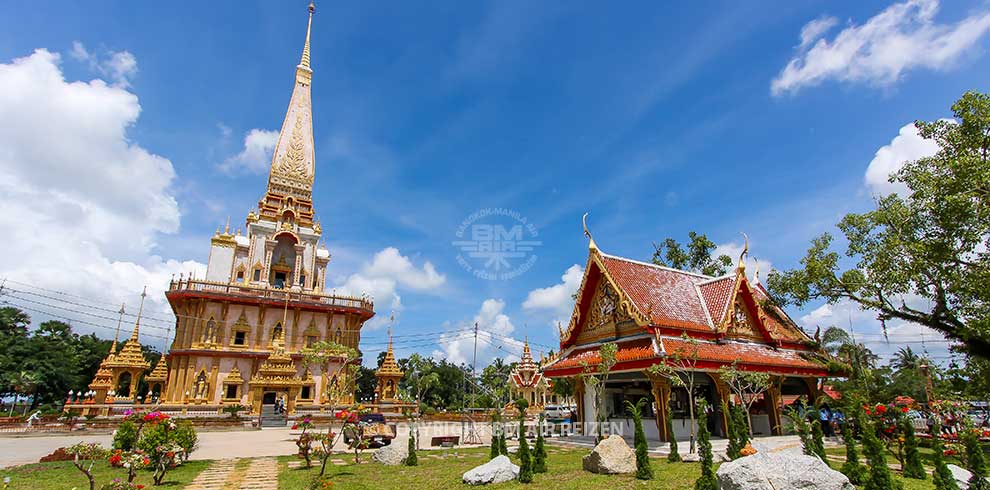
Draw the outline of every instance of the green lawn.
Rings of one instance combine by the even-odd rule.
[[[82,490],[88,490],[88,481],[85,475],[73,466],[71,461],[31,464],[0,471],[0,478],[10,477],[10,490],[69,490],[75,488]],[[190,461],[168,472],[164,483],[160,488],[178,489],[183,487],[209,465],[210,461]],[[111,467],[104,460],[94,466],[93,473],[96,478],[97,488],[115,478],[127,479],[126,470]],[[150,487],[152,486],[152,471],[140,471],[134,482]]]
[[[457,450],[458,454],[467,456],[461,460],[452,456],[445,459],[432,458],[427,456],[440,453],[433,451],[422,451],[418,453],[419,467],[387,467],[370,462],[370,455],[364,455],[362,465],[328,466],[327,474],[333,475],[334,490],[391,489],[409,488],[424,489],[456,489],[477,488],[461,483],[462,474],[472,468],[488,461],[489,448]],[[548,458],[548,473],[535,475],[534,482],[528,485],[512,482],[496,485],[497,489],[607,489],[611,490],[638,489],[684,490],[693,488],[694,481],[700,473],[700,465],[691,463],[670,464],[664,459],[652,459],[657,478],[649,482],[640,481],[629,475],[597,475],[582,470],[581,457],[588,453],[588,449],[566,450],[554,448]],[[279,488],[285,490],[304,489],[318,469],[291,469],[286,467],[286,463],[297,458],[285,457],[280,459],[282,470],[279,477]],[[351,458],[343,457],[345,461],[352,462]]]

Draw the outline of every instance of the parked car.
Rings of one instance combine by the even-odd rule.
[[[361,416],[358,425],[358,430],[369,448],[378,448],[389,445],[395,437],[395,431],[393,426],[388,425],[384,416],[379,413],[369,413]],[[344,443],[349,444],[357,437],[351,427],[344,431]]]
[[[542,413],[547,421],[563,420],[569,418],[571,413],[569,407],[562,405],[545,405]]]

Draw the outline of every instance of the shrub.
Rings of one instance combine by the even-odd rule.
[[[224,412],[229,414],[231,418],[235,418],[236,419],[241,417],[237,414],[241,411],[245,410],[248,407],[238,404],[234,404],[230,405],[225,405],[222,410]]]
[[[634,442],[636,458],[636,479],[649,480],[653,478],[653,471],[649,460],[647,443],[642,423],[641,408],[646,401],[646,398],[641,398],[636,404],[626,401],[627,406],[633,417],[634,423]]]
[[[410,427],[407,450],[408,454],[404,462],[404,466],[418,466],[418,459],[415,448],[415,437],[413,432]]]
[[[750,429],[745,407],[741,403],[734,406],[733,414],[736,424],[736,434],[740,451],[746,447],[750,442]]]
[[[499,445],[500,443],[499,450],[501,455],[509,456],[506,440],[506,435],[503,427],[502,432],[499,437]]]
[[[876,432],[876,428],[872,422],[867,421],[865,417],[859,417],[864,449],[870,468],[868,478],[864,483],[864,490],[889,490],[902,488],[898,481],[896,485],[892,477],[887,463],[884,445],[877,436]]]
[[[668,457],[668,462],[680,462],[681,458],[678,451],[678,444],[674,433],[672,420],[673,414],[670,404],[667,404],[666,421],[666,427],[668,436],[668,440],[670,447]]]
[[[307,490],[331,490],[335,487],[329,476],[317,475],[311,480]]]
[[[500,431],[499,416],[497,412],[493,412],[492,417],[492,432],[490,454],[490,459],[494,459],[501,454],[499,435]]]
[[[543,415],[540,413],[537,429],[537,437],[534,449],[534,454],[533,473],[547,473],[546,464],[547,452],[545,446],[543,431]]]
[[[138,429],[137,424],[130,420],[125,420],[120,423],[113,435],[113,438],[111,446],[113,450],[129,451],[133,450],[137,441],[138,433]]]
[[[518,477],[518,481],[522,483],[530,483],[533,479],[533,474],[532,459],[526,439],[525,434],[525,410],[521,410],[519,434],[519,443],[518,456],[520,460],[520,471]]]
[[[967,464],[967,468],[972,474],[969,482],[969,490],[990,490],[990,482],[987,478],[988,469],[985,457],[979,441],[978,433],[974,430],[966,430],[963,436],[963,440],[966,450]]]
[[[179,447],[183,449],[182,456],[183,461],[188,460],[189,455],[198,448],[198,437],[191,421],[189,420],[181,420],[176,423],[176,428],[174,434],[174,440]]]
[[[824,446],[822,425],[817,416],[810,422],[811,430],[811,436],[809,441],[813,455],[819,457],[828,466],[828,462]],[[815,414],[816,416],[819,410],[815,410]]]
[[[843,439],[846,446],[846,460],[840,470],[850,481],[853,485],[862,485],[866,478],[866,468],[860,463],[855,441],[851,430],[848,424],[844,424],[842,431]]]
[[[742,448],[739,440],[738,427],[736,412],[734,404],[722,402],[722,410],[725,414],[728,423],[726,428],[728,441],[726,450],[726,454],[732,461],[742,456],[740,452]]]
[[[695,490],[718,490],[718,484],[715,475],[712,448],[709,431],[707,427],[707,408],[704,398],[698,402],[698,443],[701,460],[701,475],[696,481],[694,486]]]
[[[911,420],[905,415],[900,416],[900,429],[904,438],[904,452],[905,458],[902,470],[904,477],[924,480],[927,476],[926,472],[923,466],[918,448],[918,443]]]
[[[931,440],[931,445],[933,453],[932,458],[935,469],[933,473],[933,483],[936,490],[959,490],[958,486],[952,473],[948,467],[944,457],[944,447],[938,434],[941,434],[941,427],[937,425],[932,428],[933,436]]]

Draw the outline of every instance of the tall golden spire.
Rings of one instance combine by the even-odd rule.
[[[268,196],[290,196],[307,201],[311,200],[312,188],[315,171],[315,155],[312,123],[311,84],[313,71],[310,66],[310,41],[312,18],[316,7],[311,3],[309,7],[309,17],[306,38],[300,63],[296,68],[295,83],[281,130],[274,149],[268,184]]]
[[[146,286],[145,286],[141,295],[141,299],[136,321],[134,329],[132,333],[131,340],[138,342],[139,338],[139,332],[141,316],[143,311],[143,307],[144,301],[146,297]]]

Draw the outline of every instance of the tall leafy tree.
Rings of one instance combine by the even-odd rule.
[[[689,236],[689,241],[686,248],[672,238],[667,238],[660,243],[653,243],[654,250],[652,258],[653,263],[677,269],[691,271],[711,276],[719,276],[724,275],[733,263],[732,258],[723,254],[713,256],[717,245],[705,235],[690,231]]]
[[[918,121],[916,127],[923,138],[937,143],[939,150],[934,156],[908,162],[890,176],[890,181],[902,184],[906,191],[878,197],[874,210],[846,215],[838,224],[846,245],[845,255],[854,262],[849,268],[840,263],[840,254],[833,249],[833,237],[827,233],[814,239],[799,268],[770,275],[768,283],[776,299],[785,304],[802,305],[821,298],[831,303],[848,300],[877,313],[881,321],[896,319],[928,326],[963,344],[968,352],[985,358],[990,357],[990,136],[990,94],[968,92],[952,105],[954,120]]]

